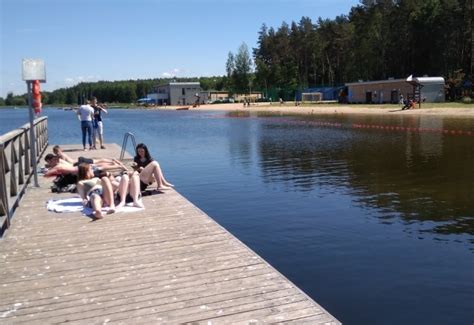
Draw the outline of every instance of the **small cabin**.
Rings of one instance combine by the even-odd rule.
[[[413,98],[426,102],[445,102],[445,82],[443,77],[428,77],[412,78],[410,75],[409,79],[393,79],[374,81],[362,81],[346,84],[347,90],[347,102],[352,103],[381,104],[388,103],[398,103],[401,95],[404,99]]]

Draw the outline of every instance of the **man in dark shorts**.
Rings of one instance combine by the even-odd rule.
[[[104,106],[105,105],[98,104],[97,98],[92,96],[91,101],[91,106],[94,110],[93,129],[93,146],[95,149],[97,138],[99,139],[101,149],[105,149],[105,147],[103,141],[103,123],[101,113],[104,112],[108,115],[108,112]]]

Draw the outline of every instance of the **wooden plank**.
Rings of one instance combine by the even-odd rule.
[[[144,197],[145,210],[135,213],[117,213],[95,222],[79,213],[57,214],[46,211],[45,205],[46,199],[72,197],[70,193],[53,194],[49,191],[50,181],[40,177],[40,188],[29,188],[14,216],[11,228],[0,242],[0,322],[37,324],[66,322],[82,324],[107,323],[212,323],[265,323],[269,322],[321,324],[340,324],[336,319],[217,223],[174,190]],[[109,143],[106,150],[68,152],[70,156],[107,157],[118,157],[121,148]],[[75,150],[81,146],[63,146]]]

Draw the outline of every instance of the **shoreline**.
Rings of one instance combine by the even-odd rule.
[[[448,103],[443,107],[418,108],[402,111],[399,105],[369,105],[325,104],[320,104],[308,106],[292,106],[288,104],[282,105],[275,103],[271,105],[268,103],[261,103],[253,104],[249,107],[245,107],[240,103],[230,103],[228,104],[208,104],[197,107],[191,107],[193,105],[157,107],[150,107],[146,109],[161,110],[174,110],[184,107],[189,107],[189,111],[217,111],[230,112],[234,111],[263,112],[271,112],[276,113],[309,115],[312,114],[325,114],[329,115],[340,114],[382,115],[425,115],[445,117],[453,117],[474,118],[474,105],[466,105],[466,107],[450,107]]]
[[[240,103],[227,103],[225,104],[207,104],[196,107],[192,107],[192,105],[147,107],[121,104],[114,106],[112,103],[110,109],[122,108],[127,109],[134,109],[157,110],[173,111],[185,107],[189,111],[243,112],[257,113],[258,112],[279,114],[300,115],[333,115],[338,114],[379,116],[383,115],[387,116],[392,115],[401,116],[405,115],[416,116],[432,116],[474,119],[474,104],[465,104],[453,103],[435,104],[435,107],[429,103],[424,105],[432,107],[424,108],[418,108],[402,111],[400,105],[390,104],[374,104],[370,105],[364,104],[319,104],[295,106],[289,103],[282,105],[278,103],[255,103],[245,107]],[[58,106],[45,106],[44,108],[61,108]],[[28,107],[15,107],[17,109],[28,109]],[[13,107],[4,107],[8,109]]]

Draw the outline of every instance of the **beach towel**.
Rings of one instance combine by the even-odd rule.
[[[82,214],[87,215],[92,214],[93,210],[88,207],[84,207],[82,204],[82,199],[79,197],[74,197],[72,198],[61,199],[53,200],[49,200],[47,203],[47,209],[54,212],[58,213],[75,212],[82,212]],[[133,207],[132,203],[128,203],[127,205],[115,211],[116,213],[125,212],[135,212],[144,210],[144,208]],[[108,208],[106,207],[101,210],[107,212]]]

